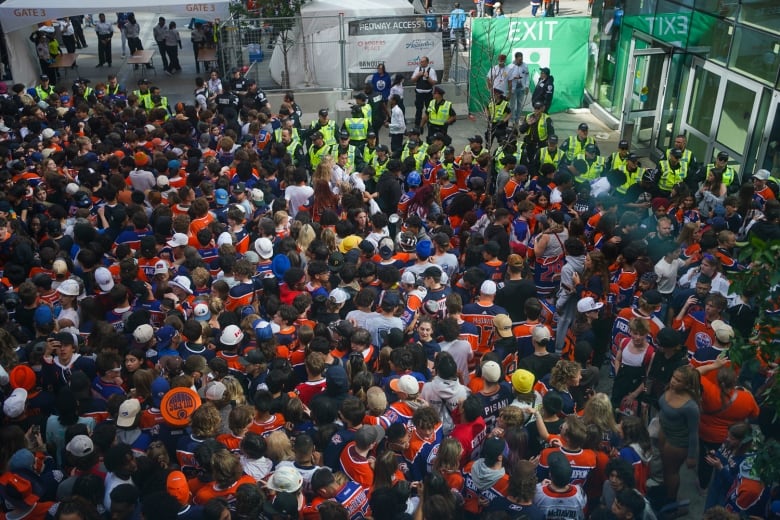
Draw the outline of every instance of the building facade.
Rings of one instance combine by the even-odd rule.
[[[780,2],[776,0],[604,0],[593,5],[586,93],[595,104],[594,110],[618,125],[638,153],[657,159],[680,132],[686,135],[689,147],[700,162],[709,163],[721,151],[729,152],[731,164],[743,177],[760,168],[769,169],[775,175],[780,174]]]

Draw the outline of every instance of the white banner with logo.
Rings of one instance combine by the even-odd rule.
[[[440,78],[443,70],[443,55],[441,17],[428,15],[386,18],[369,18],[349,22],[349,33],[347,59],[350,87],[355,89],[362,88],[366,77],[374,73],[379,64],[384,63],[386,71],[392,75],[399,73],[409,78],[423,56],[427,57]]]

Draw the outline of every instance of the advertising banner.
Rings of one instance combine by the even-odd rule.
[[[374,73],[378,64],[384,63],[386,71],[392,75],[399,73],[409,78],[414,68],[418,66],[420,57],[427,56],[430,62],[430,66],[435,68],[440,79],[444,65],[443,57],[441,23],[440,16],[407,16],[387,18],[369,18],[349,22],[349,40],[347,58],[350,88],[361,88],[367,76]]]
[[[473,20],[469,107],[471,113],[483,112],[489,100],[489,92],[486,78],[491,67],[497,64],[499,54],[507,54],[507,66],[513,60],[515,52],[522,52],[531,76],[530,92],[533,92],[541,66],[550,68],[555,87],[551,113],[581,106],[583,96],[588,56],[588,42],[591,20],[586,17],[560,17],[556,18],[478,18]]]

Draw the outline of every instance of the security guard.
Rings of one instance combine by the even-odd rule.
[[[661,173],[659,184],[659,189],[664,197],[668,197],[676,184],[684,182],[688,174],[688,163],[683,163],[681,159],[685,156],[683,151],[675,148],[669,153],[668,158],[659,162],[659,169]]]
[[[337,130],[335,121],[329,119],[329,112],[327,108],[321,108],[318,113],[318,119],[314,121],[310,124],[310,132],[320,132],[324,141],[328,145],[332,145],[336,144],[336,136]],[[313,136],[309,138],[313,140]]]
[[[135,95],[138,99],[138,103],[141,108],[147,109],[152,106],[151,97],[151,93],[149,89],[149,85],[150,83],[148,79],[144,78],[138,80],[137,84],[139,89],[133,91],[133,95]]]
[[[353,105],[351,112],[351,117],[345,119],[342,127],[348,134],[352,145],[362,150],[365,144],[370,127],[370,120],[366,117],[364,112],[359,105]]]
[[[584,153],[576,156],[572,164],[568,165],[569,171],[575,176],[574,180],[578,184],[588,183],[601,177],[604,173],[605,159],[597,154],[599,149],[594,144],[590,144],[585,147]]]
[[[313,173],[322,160],[324,156],[329,153],[331,146],[324,141],[323,135],[320,131],[316,131],[311,136],[312,143],[308,150],[309,162]]]
[[[638,155],[631,153],[626,157],[626,163],[621,168],[617,169],[625,174],[625,183],[616,188],[616,192],[620,195],[625,195],[630,187],[640,181],[642,173],[639,168],[640,165]]]
[[[415,161],[415,170],[420,171],[427,156],[427,152],[428,146],[426,145],[423,149],[420,142],[412,139],[410,139],[403,151],[401,157],[402,162],[408,157],[413,157]]]
[[[614,169],[619,169],[626,163],[626,159],[630,152],[630,146],[628,140],[621,140],[618,144],[618,151],[612,153],[606,162],[604,171],[610,171]]]
[[[554,165],[557,171],[562,166],[565,154],[558,146],[559,139],[557,135],[550,135],[547,140],[547,146],[539,149],[536,159],[536,166],[537,170],[544,164],[550,164]]]
[[[561,149],[566,153],[566,160],[570,163],[579,155],[583,154],[587,145],[596,145],[597,155],[601,155],[596,144],[595,139],[588,135],[589,129],[588,125],[586,123],[582,123],[578,126],[577,135],[569,136],[568,139],[561,144]]]
[[[507,142],[499,146],[494,153],[494,158],[493,162],[494,166],[503,164],[503,159],[508,156],[513,156],[517,164],[526,164],[527,158],[523,156],[524,143],[520,142],[518,147],[518,143],[516,139],[511,139]]]
[[[697,166],[697,161],[690,149],[687,149],[687,138],[682,134],[675,136],[674,147],[666,150],[665,155],[666,159],[668,160],[675,149],[680,151],[682,155],[679,158],[679,162],[684,165],[686,172],[690,171]]]
[[[488,142],[488,147],[492,146],[492,137],[500,142],[504,141],[506,137],[508,129],[508,123],[511,116],[511,111],[508,100],[504,98],[504,93],[501,89],[493,88],[493,97],[488,105],[488,116],[490,120],[490,128],[486,134],[486,138]]]
[[[304,151],[303,146],[299,139],[294,139],[292,129],[288,128],[284,128],[281,133],[281,142],[285,147],[287,152],[291,157],[295,166],[300,166],[304,156]]]
[[[385,145],[381,144],[376,147],[374,156],[371,162],[366,161],[366,164],[371,166],[374,168],[375,172],[374,182],[378,181],[379,178],[386,169],[390,160],[389,148]]]
[[[33,96],[36,101],[42,101],[46,102],[49,96],[55,94],[54,86],[51,85],[49,76],[45,74],[41,74],[39,78],[40,82],[41,83],[34,88]]]
[[[152,86],[150,89],[152,106],[149,108],[165,108],[168,113],[171,114],[171,109],[169,105],[167,97],[161,95],[160,88],[156,86]]]
[[[373,167],[373,162],[376,156],[377,140],[377,134],[372,130],[368,132],[366,142],[363,151],[363,155],[366,165],[372,165]]]
[[[281,121],[281,126],[274,131],[274,140],[277,142],[281,142],[282,138],[282,130],[286,128],[291,130],[293,140],[300,140],[300,136],[298,130],[294,125],[294,121],[292,117],[287,117]]]
[[[349,171],[360,171],[366,165],[362,154],[362,150],[351,144],[349,134],[343,130],[339,134],[339,142],[331,146],[329,154],[336,159],[341,154],[347,154],[347,166]]]
[[[551,118],[548,114],[544,112],[545,104],[540,101],[535,101],[533,107],[533,111],[526,116],[518,128],[519,132],[526,134],[524,139],[527,151],[530,156],[536,156],[538,150],[547,142],[548,136],[554,135],[554,130]]]
[[[402,150],[401,157],[401,162],[410,155],[409,150],[409,144],[413,142],[417,143],[418,149],[418,153],[422,154],[423,160],[427,153],[428,143],[423,142],[421,138],[422,130],[417,127],[413,127],[412,129],[408,130],[406,134],[408,139]]]
[[[451,102],[444,99],[445,91],[442,87],[437,85],[433,89],[433,98],[430,102],[422,118],[421,125],[423,128],[428,124],[428,135],[430,139],[435,133],[447,134],[448,126],[456,121],[456,115]]]
[[[361,111],[363,115],[368,121],[370,126],[373,120],[373,110],[372,106],[368,102],[368,96],[363,92],[359,92],[354,95],[356,106],[360,107]]]
[[[714,168],[718,168],[722,169],[722,181],[725,186],[730,186],[736,177],[736,173],[733,167],[727,165],[729,157],[728,152],[722,151],[717,155],[714,163],[708,164],[706,170],[708,175]]]

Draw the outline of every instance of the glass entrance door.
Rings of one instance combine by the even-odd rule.
[[[669,48],[656,46],[635,37],[631,44],[631,57],[626,82],[620,134],[631,143],[631,150],[639,155],[650,155],[660,131],[671,53]]]
[[[762,102],[763,88],[760,84],[714,64],[697,58],[692,65],[685,101],[680,129],[687,135],[688,146],[701,163],[712,163],[712,156],[721,151],[725,151],[730,155],[729,164],[737,170],[746,165],[750,167],[755,159],[756,147],[751,150],[751,139],[755,126],[767,123],[758,119]]]

